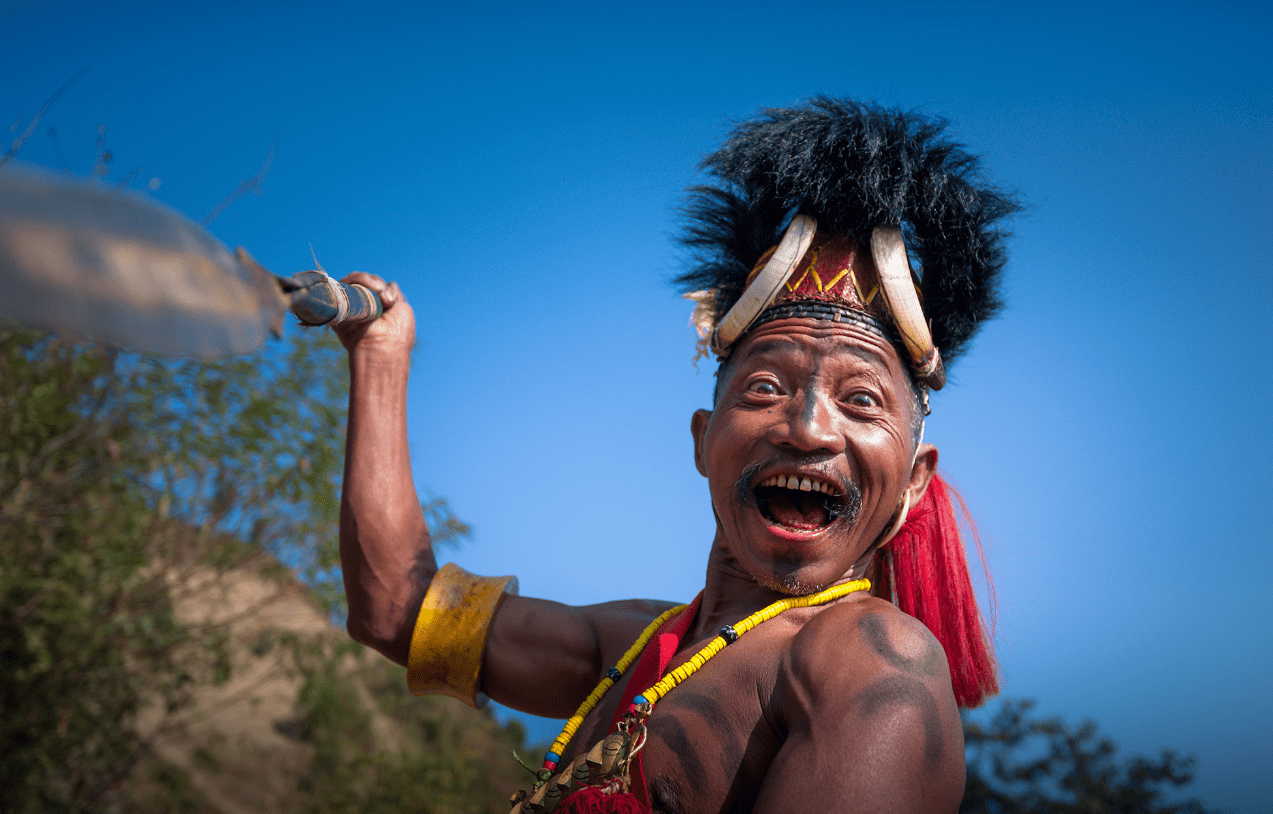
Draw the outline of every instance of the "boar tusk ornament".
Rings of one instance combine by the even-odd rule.
[[[724,355],[729,347],[740,338],[760,315],[773,301],[811,245],[817,230],[816,222],[813,218],[803,215],[795,215],[779,243],[763,269],[721,321],[713,335],[712,350],[719,355]]]
[[[935,346],[919,300],[905,244],[900,229],[894,226],[879,226],[873,230],[871,238],[871,251],[879,277],[881,291],[906,350],[916,377],[921,383],[936,391],[945,385],[945,373],[940,354]]]

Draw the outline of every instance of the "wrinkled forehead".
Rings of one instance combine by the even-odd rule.
[[[895,346],[878,328],[868,324],[803,317],[772,320],[754,328],[738,345],[721,369],[742,364],[761,356],[780,354],[799,356],[812,364],[827,359],[842,359],[869,365],[888,377],[910,386],[909,374]]]

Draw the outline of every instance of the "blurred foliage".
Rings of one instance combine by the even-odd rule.
[[[1006,700],[997,714],[984,725],[965,719],[965,741],[968,752],[966,792],[960,811],[981,814],[1204,814],[1207,810],[1198,800],[1182,799],[1178,790],[1192,782],[1194,760],[1165,749],[1157,759],[1137,756],[1122,761],[1113,742],[1098,735],[1097,725],[1089,720],[1072,730],[1057,717],[1042,719],[1029,716],[1035,703],[1028,700]]]
[[[298,704],[299,718],[293,732],[314,747],[312,763],[301,780],[299,811],[328,814],[395,814],[406,811],[421,814],[505,814],[509,793],[532,782],[531,776],[514,761],[512,751],[524,752],[524,731],[515,721],[501,726],[488,711],[478,711],[447,698],[409,696],[404,670],[380,658],[360,659],[365,653],[360,647],[352,654],[359,658],[339,658],[341,648],[316,648],[298,659],[305,677]]]
[[[174,656],[192,635],[173,620],[164,571],[151,566],[158,525],[154,494],[141,485],[151,465],[123,389],[116,385],[117,354],[8,330],[0,335],[0,544],[0,657],[5,665],[0,722],[0,753],[4,753],[5,782],[0,785],[0,808],[6,811],[89,810],[129,771],[142,747],[134,728],[119,725],[135,714],[143,693],[159,694],[171,709],[182,705],[184,687],[194,676]]]
[[[0,326],[0,658],[5,666],[0,684],[1,812],[102,810],[139,763],[154,758],[135,723],[140,707],[157,701],[170,716],[190,706],[193,688],[228,681],[232,668],[227,618],[180,622],[173,603],[232,568],[300,576],[337,616],[342,612],[336,529],[347,387],[344,354],[329,333],[302,331],[284,349],[270,346],[253,355],[210,362],[140,356]],[[424,507],[443,541],[466,535],[469,530],[437,500]],[[174,789],[173,805],[190,795],[170,776],[159,787]]]

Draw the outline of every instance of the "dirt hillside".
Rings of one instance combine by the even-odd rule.
[[[217,575],[209,569],[189,580],[174,595],[174,610],[179,621],[191,625],[229,623],[231,670],[229,680],[195,689],[190,707],[168,716],[157,702],[148,706],[139,717],[139,732],[153,743],[157,756],[184,771],[205,803],[224,814],[244,814],[284,810],[311,758],[310,749],[291,728],[297,716],[297,697],[303,680],[282,640],[294,637],[311,642],[343,642],[344,634],[333,627],[306,588],[290,579],[284,581],[242,569]],[[387,729],[389,721],[378,722]]]

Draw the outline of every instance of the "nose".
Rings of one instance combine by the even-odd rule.
[[[771,428],[769,440],[777,446],[787,446],[804,453],[826,452],[834,455],[844,451],[846,441],[839,425],[840,415],[833,400],[818,387],[810,387],[794,399],[788,400],[784,417]]]

